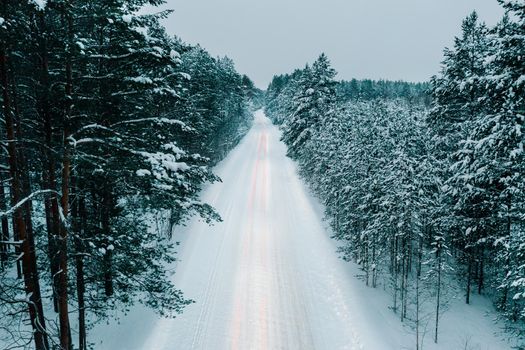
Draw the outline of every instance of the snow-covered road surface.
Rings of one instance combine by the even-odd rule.
[[[159,319],[146,310],[135,310],[116,327],[98,328],[96,349],[157,350],[190,349],[219,350],[267,350],[271,349],[304,350],[368,349],[373,350],[414,348],[415,340],[387,307],[389,300],[384,291],[368,288],[354,276],[358,270],[338,258],[335,246],[322,222],[322,210],[316,200],[311,197],[298,175],[294,163],[286,157],[286,146],[279,141],[280,133],[262,113],[257,111],[253,127],[241,143],[215,170],[224,181],[206,188],[202,199],[217,208],[224,221],[211,227],[195,219],[186,227],[176,229],[175,238],[181,241],[179,260],[173,280],[188,298],[196,300],[178,319]]]
[[[255,116],[254,126],[242,142],[216,170],[224,182],[210,187],[202,198],[218,209],[225,221],[210,228],[203,223],[195,222],[185,229],[182,250],[175,280],[176,286],[197,302],[189,307],[179,319],[160,321],[155,330],[145,342],[144,349],[311,349],[362,349],[362,341],[355,330],[354,322],[365,322],[351,316],[345,291],[347,282],[340,267],[343,262],[339,260],[307,193],[297,174],[294,164],[286,156],[286,146],[279,141],[279,132],[260,111]]]

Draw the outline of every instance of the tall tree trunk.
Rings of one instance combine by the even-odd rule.
[[[65,4],[65,23],[67,30],[67,39],[66,66],[65,64],[66,78],[65,93],[66,105],[64,113],[63,130],[63,147],[61,193],[62,192],[61,200],[62,218],[63,222],[60,226],[59,235],[59,247],[60,251],[58,288],[59,308],[60,340],[60,344],[63,350],[68,350],[72,348],[70,333],[70,328],[68,306],[68,227],[67,223],[69,211],[69,196],[70,174],[71,162],[69,138],[70,136],[70,125],[72,110],[72,95],[73,91],[72,70],[73,25],[70,1]]]
[[[26,294],[29,300],[28,304],[29,316],[34,335],[35,348],[38,350],[48,349],[48,341],[45,326],[45,321],[42,309],[39,286],[35,281],[38,281],[38,273],[36,268],[35,251],[33,237],[28,237],[26,223],[24,216],[25,207],[22,206],[14,212],[14,219],[17,239],[22,241],[21,249],[22,253],[22,271],[25,289]],[[3,42],[0,51],[0,78],[1,82],[6,133],[8,145],[8,156],[11,179],[11,190],[12,204],[15,205],[22,199],[21,194],[22,190],[20,180],[20,175],[18,165],[16,140],[15,139],[15,126],[9,91],[7,67],[7,56]],[[3,1],[4,11],[6,8],[6,0]]]
[[[26,238],[29,242],[30,252],[31,270],[35,272],[33,273],[34,293],[34,297],[36,301],[37,317],[40,324],[45,324],[44,312],[41,297],[40,281],[39,280],[38,267],[32,219],[32,200],[27,200],[22,207],[26,230]],[[19,180],[21,185],[22,197],[28,197],[31,193],[30,171],[24,152],[19,151],[17,156]],[[19,140],[23,139],[22,134],[21,118],[18,105],[18,95],[16,89],[16,82],[13,76],[12,83],[13,108],[16,122],[16,130],[15,139]]]
[[[39,11],[38,13],[40,56],[39,54],[41,71],[40,82],[41,88],[39,102],[40,104],[39,109],[43,125],[44,133],[44,145],[42,149],[43,188],[55,191],[57,190],[55,170],[55,160],[52,150],[54,147],[53,143],[52,118],[49,100],[50,83],[49,80],[49,66],[47,42],[47,26],[44,11]],[[58,199],[57,194],[53,193],[45,198],[46,220],[48,235],[48,252],[50,263],[50,272],[52,277],[54,309],[58,313],[58,283],[59,259],[57,245],[57,238],[59,235],[60,223]]]

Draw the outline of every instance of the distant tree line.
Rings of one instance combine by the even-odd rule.
[[[339,104],[343,104],[347,102],[366,101],[381,99],[402,99],[417,104],[431,105],[431,88],[430,83],[426,82],[420,83],[413,83],[401,81],[375,80],[366,79],[362,80],[352,79],[349,81],[337,81],[335,85],[336,98]],[[280,94],[282,89],[288,86],[288,84],[302,74],[303,70],[299,69],[290,74],[276,75],[272,80],[267,91],[271,96],[267,97],[269,101],[273,101],[275,96]]]
[[[218,180],[209,168],[226,155],[249,127],[252,110],[261,93],[248,78],[237,73],[230,58],[212,58],[203,48],[184,44],[180,39],[168,36],[159,22],[169,11],[151,15],[136,14],[145,5],[161,5],[163,0],[0,0],[0,88],[1,92],[0,215],[0,348],[87,349],[90,325],[115,314],[113,309],[125,310],[138,301],[166,316],[175,316],[190,302],[170,281],[165,267],[176,258],[174,245],[169,239],[172,226],[183,222],[192,215],[199,215],[206,221],[221,220],[213,208],[198,199],[202,184]],[[162,217],[165,230],[154,230],[154,217]]]
[[[353,101],[363,101],[377,99],[405,99],[413,103],[422,104],[430,104],[431,100],[429,83],[413,83],[401,81],[394,81],[382,80],[376,81],[367,79],[363,80],[353,79],[349,81],[341,81],[337,83],[336,88],[337,96],[342,102]]]
[[[522,1],[500,1],[507,14],[495,27],[486,27],[474,13],[463,21],[461,36],[457,37],[452,48],[446,49],[441,71],[427,84],[335,82],[335,73],[324,54],[314,64],[289,75],[275,77],[268,90],[266,112],[282,128],[282,140],[288,145],[289,155],[299,163],[301,174],[326,206],[326,215],[332,227],[335,238],[341,241],[343,258],[359,263],[366,285],[388,289],[392,296],[392,310],[416,329],[416,347],[421,349],[426,327],[432,327],[433,341],[439,341],[439,320],[456,288],[461,288],[466,303],[472,303],[473,293],[489,296],[500,313],[505,325],[518,342],[525,334],[525,166],[524,152],[525,92],[525,5]]]

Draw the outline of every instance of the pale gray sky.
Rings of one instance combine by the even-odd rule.
[[[496,0],[168,0],[167,7],[176,10],[165,23],[168,31],[181,37],[184,41],[194,44],[199,43],[214,56],[229,56],[235,61],[237,69],[251,77],[259,87],[265,88],[274,74],[289,72],[313,60],[322,52],[326,53],[339,73],[338,79],[362,78],[425,81],[438,71],[443,48],[452,44],[454,35],[459,34],[460,22],[475,8],[483,20],[490,24],[495,24],[503,13]]]

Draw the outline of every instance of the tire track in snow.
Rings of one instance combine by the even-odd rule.
[[[223,252],[226,239],[226,235],[223,235],[214,261],[213,267],[210,273],[205,291],[203,300],[199,316],[197,320],[197,324],[191,345],[191,349],[199,348],[197,346],[201,344],[206,330],[208,329],[210,318],[210,310],[213,305],[211,301],[214,297],[217,290],[216,286],[217,282],[217,274],[219,265]],[[232,222],[231,218],[231,214],[233,206],[233,202],[231,202],[228,208],[226,217],[226,222]],[[228,226],[225,233],[231,232]]]

